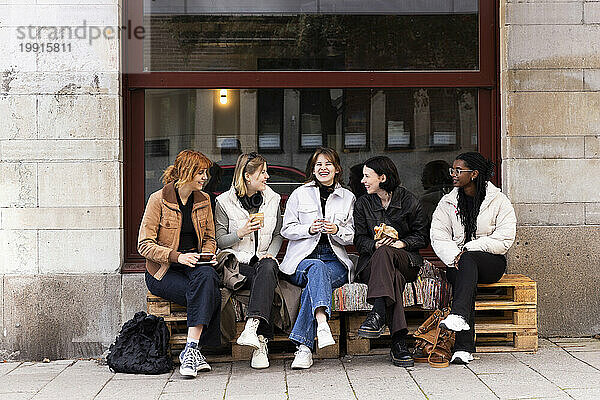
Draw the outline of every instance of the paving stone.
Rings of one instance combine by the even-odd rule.
[[[156,375],[135,374],[121,373],[115,373],[111,381],[120,380],[169,380],[175,372],[168,372],[168,373]]]
[[[483,384],[479,378],[470,370],[463,366],[452,366],[434,371],[428,364],[416,364],[414,369],[410,372],[412,376],[423,391],[428,399],[449,399],[453,398],[470,399],[497,399],[493,392]]]
[[[194,379],[183,378],[179,373],[177,368],[174,372],[163,390],[163,395],[168,394],[173,394],[182,398],[182,393],[192,393],[199,398],[203,398],[215,395],[222,400],[228,382],[231,369],[231,363],[220,363],[218,364],[211,364],[212,372],[201,373]]]
[[[356,399],[343,369],[340,360],[334,360],[316,360],[312,367],[307,370],[292,370],[287,364],[287,374],[288,392],[290,400],[312,398],[335,398],[336,400],[349,399]]]
[[[364,358],[360,357],[348,358],[344,358],[342,361],[349,379],[352,383],[352,387],[358,399],[383,399],[388,397],[390,393],[397,393],[401,398],[420,399],[425,399],[425,396],[415,383],[407,369],[396,367],[390,364],[388,355]]]
[[[94,361],[82,361],[80,360],[62,372],[33,397],[34,400],[56,399],[58,393],[62,399],[76,399],[81,400],[94,398],[114,375],[106,366],[102,366]]]
[[[559,397],[564,394],[558,386],[548,381],[540,375],[535,373],[519,374],[483,374],[478,376],[497,396],[503,399],[532,398]]]
[[[590,365],[599,370],[600,370],[600,352],[573,352],[572,356]]]
[[[514,354],[515,358],[523,363],[539,372],[544,371],[553,371],[589,373],[592,373],[596,370],[583,362],[573,357],[563,349],[557,348],[555,349],[541,349],[536,353],[526,353]]]
[[[0,376],[7,374],[17,368],[21,363],[19,362],[8,362],[6,363],[0,363]],[[1,293],[1,289],[0,287],[0,291]]]
[[[545,369],[541,368],[538,372],[562,389],[572,389],[595,388],[600,388],[600,371],[585,372],[577,371],[565,371],[550,369]]]
[[[112,400],[117,399],[138,400],[154,400],[159,398],[165,385],[168,382],[166,376],[161,379],[155,376],[155,380],[142,380],[138,379],[124,380],[112,380],[106,384],[106,385],[95,398],[95,400]]]
[[[225,395],[225,399],[238,399],[246,397],[263,398],[287,398],[286,392],[284,362],[283,360],[274,360],[268,369],[260,370],[251,369],[249,362],[234,363],[232,367],[232,371]]]
[[[20,393],[30,393],[34,394],[41,389],[56,377],[57,373],[39,373],[33,378],[28,374],[17,375],[13,376],[9,374],[0,377],[0,399],[5,395],[3,394]]]
[[[573,399],[580,400],[596,400],[600,398],[600,389],[568,389],[564,391]]]

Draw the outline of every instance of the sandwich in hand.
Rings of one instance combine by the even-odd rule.
[[[379,224],[381,225],[375,227],[374,229],[375,233],[374,239],[376,240],[380,240],[385,238],[389,238],[395,240],[399,240],[398,233],[394,228],[383,223]]]

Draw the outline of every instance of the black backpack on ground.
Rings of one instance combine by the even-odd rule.
[[[133,318],[124,324],[114,343],[110,346],[107,358],[107,364],[113,372],[144,374],[159,374],[171,371],[173,367],[173,362],[169,355],[168,348],[170,335],[163,318],[152,315],[148,315],[141,310],[135,314]]]

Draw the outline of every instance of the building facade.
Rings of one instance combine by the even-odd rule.
[[[199,149],[220,165],[210,190],[217,193],[228,187],[235,158],[241,151],[260,150],[270,162],[273,187],[286,195],[301,182],[307,159],[316,145],[335,147],[342,156],[346,183],[352,167],[374,154],[386,154],[396,162],[404,185],[427,202],[428,194],[447,185],[437,172],[460,152],[478,150],[497,163],[496,181],[513,202],[518,218],[517,239],[509,254],[509,271],[527,274],[538,281],[538,323],[541,336],[578,336],[599,333],[600,223],[600,1],[470,1],[374,2],[342,1],[254,2],[148,1],[46,2],[22,0],[0,3],[0,38],[5,56],[0,59],[0,310],[0,356],[18,351],[21,358],[33,359],[99,355],[112,342],[122,323],[146,306],[141,260],[135,249],[137,229],[146,198],[160,187],[160,173],[184,147]]]

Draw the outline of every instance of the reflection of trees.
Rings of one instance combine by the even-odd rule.
[[[227,48],[256,68],[256,59],[272,59],[275,66],[285,69],[308,68],[349,69],[477,69],[478,51],[478,16],[474,14],[430,15],[340,15],[302,14],[295,16],[202,16],[185,15],[158,18],[162,30],[167,30],[185,57],[189,58],[192,53],[201,55],[212,47]],[[163,51],[159,43],[152,43],[155,51]]]

